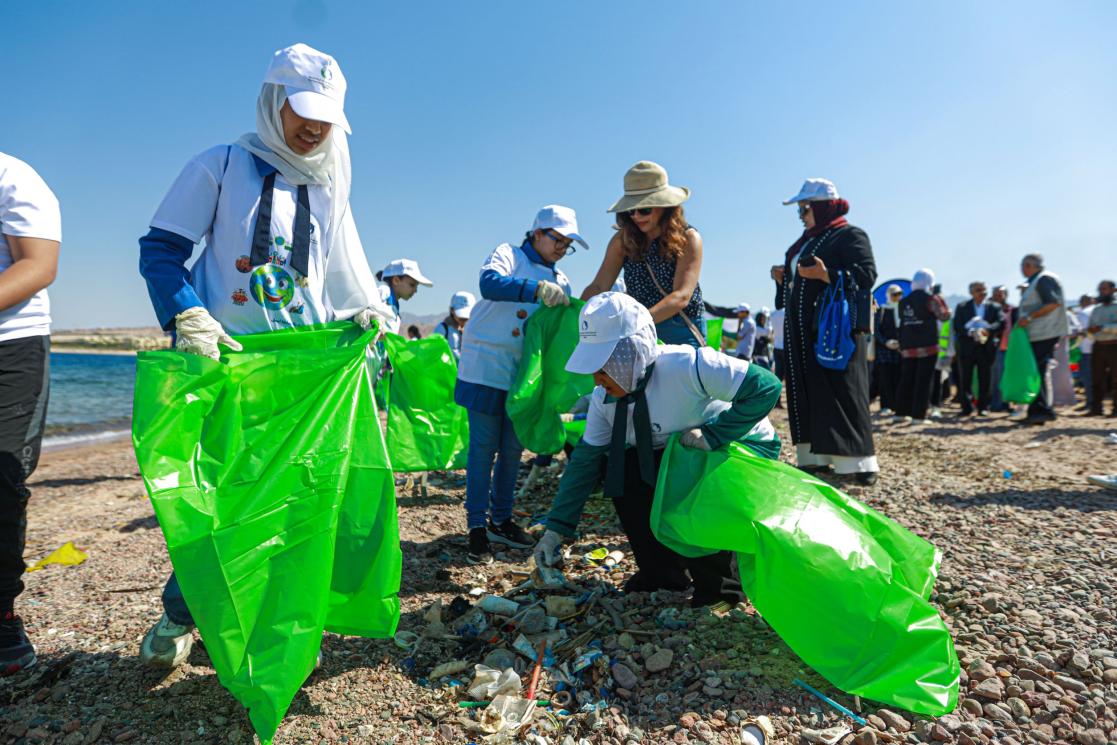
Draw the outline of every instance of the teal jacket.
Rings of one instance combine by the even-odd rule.
[[[732,400],[731,406],[701,428],[707,441],[713,449],[718,449],[730,441],[740,442],[758,455],[771,459],[778,459],[781,445],[779,439],[761,439],[749,436],[750,431],[769,414],[779,398],[782,384],[775,375],[757,365],[751,365]],[[596,446],[580,441],[574,448],[560,482],[559,489],[546,520],[546,527],[568,537],[574,536],[586,502],[602,477],[609,446]]]

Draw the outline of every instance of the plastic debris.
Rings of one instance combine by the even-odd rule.
[[[37,571],[53,564],[67,566],[74,566],[82,564],[88,557],[88,554],[74,546],[73,542],[67,542],[47,556],[26,569],[27,572]]]
[[[803,681],[797,678],[792,682],[807,691],[825,703],[862,726],[868,726],[868,722],[857,714],[827,696]]]
[[[571,616],[577,612],[577,604],[573,598],[566,596],[551,595],[546,598],[545,604],[547,615],[561,619]]]
[[[537,705],[536,701],[509,695],[501,695],[494,698],[489,706],[485,708],[480,721],[481,728],[486,732],[493,734],[517,729],[530,722],[533,716]]]
[[[502,671],[479,664],[474,667],[475,671],[473,680],[468,689],[468,694],[472,699],[481,700],[490,700],[499,695],[519,693],[522,683],[518,674],[510,667]]]
[[[510,617],[518,613],[520,609],[520,605],[514,601],[509,600],[495,595],[485,595],[476,606],[487,612]]]
[[[430,673],[429,678],[433,680],[443,677],[461,672],[469,668],[471,663],[464,660],[455,660],[441,664],[436,667]]]

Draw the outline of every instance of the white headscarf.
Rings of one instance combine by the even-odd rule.
[[[914,274],[912,284],[913,289],[918,290],[922,290],[929,293],[934,285],[934,274],[932,270],[924,268],[919,270]]]
[[[619,340],[612,354],[602,369],[615,382],[628,393],[634,391],[650,365],[657,359],[659,351],[654,324],[642,326],[631,336]]]
[[[328,250],[325,282],[328,297],[337,318],[345,319],[370,306],[384,306],[375,289],[375,282],[349,210],[349,199],[351,187],[351,166],[346,134],[340,126],[332,126],[328,137],[313,151],[305,156],[295,153],[285,142],[280,111],[287,99],[285,86],[264,82],[257,102],[256,119],[257,132],[244,134],[236,144],[277,169],[290,184],[329,186],[331,203],[326,244]]]

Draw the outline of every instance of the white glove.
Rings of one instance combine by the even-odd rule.
[[[891,350],[895,350],[899,349],[900,345],[899,341],[894,339],[890,339],[885,342],[885,347]]]
[[[564,423],[570,423],[574,421],[575,417],[575,413],[563,413],[559,415],[560,417],[560,421]]]
[[[175,316],[176,326],[176,339],[175,348],[182,352],[208,357],[215,360],[220,359],[219,343],[234,351],[241,351],[243,346],[229,336],[219,322],[215,320],[205,308],[199,306],[190,308]]]
[[[377,337],[382,336],[390,323],[394,318],[390,308],[383,306],[370,305],[359,311],[352,317],[352,321],[366,331],[370,329],[374,320],[379,322],[380,333]]]
[[[559,305],[569,305],[569,299],[564,290],[558,284],[545,280],[543,280],[538,283],[536,294],[536,299],[547,307],[553,307]]]
[[[562,535],[548,528],[537,544],[534,550],[534,556],[537,566],[555,567],[557,562],[561,561],[561,551],[559,550],[564,539]]]
[[[680,437],[680,443],[685,447],[705,451],[711,451],[711,448],[700,428],[693,428],[682,433]]]

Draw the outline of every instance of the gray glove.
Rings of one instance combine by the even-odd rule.
[[[683,432],[680,436],[680,443],[685,447],[705,451],[711,451],[711,448],[700,428],[694,428]]]
[[[539,302],[548,307],[553,307],[559,305],[569,305],[569,298],[561,287],[557,284],[546,280],[541,280],[538,285],[536,292],[536,297]]]
[[[371,305],[359,311],[353,316],[352,321],[366,331],[370,329],[374,320],[379,322],[380,331],[378,338],[383,335],[389,324],[394,318],[391,309],[386,306],[379,306]]]
[[[178,351],[208,357],[215,360],[220,358],[219,343],[234,351],[241,351],[244,347],[228,335],[222,326],[205,308],[199,306],[190,308],[175,316],[176,328],[176,340],[175,347]]]
[[[562,557],[560,548],[564,539],[562,535],[548,528],[537,544],[534,550],[534,556],[537,566],[555,567],[559,563],[561,563]]]

